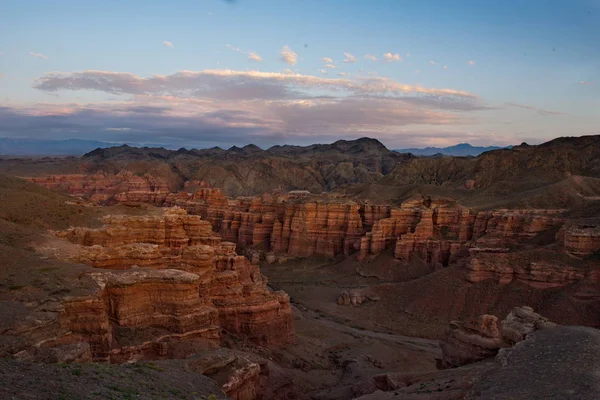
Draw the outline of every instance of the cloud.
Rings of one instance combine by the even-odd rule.
[[[328,57],[324,57],[323,56],[322,61],[327,64],[331,64],[333,63],[333,59]]]
[[[327,74],[327,71],[325,69],[321,68],[319,71],[323,74]]]
[[[292,66],[296,65],[298,57],[298,55],[293,51],[287,45],[285,46],[284,46],[280,52],[281,60]]]
[[[473,66],[477,63],[475,61],[471,60],[470,60],[466,63],[472,66]]]
[[[330,69],[334,69],[337,68],[335,65],[331,64],[326,64],[325,67]]]
[[[366,54],[364,57],[364,58],[369,60],[376,61],[378,60],[376,56],[370,54]]]
[[[356,61],[356,57],[349,53],[345,52],[344,51],[344,55],[346,58],[342,61],[345,63],[355,63]]]
[[[398,54],[393,54],[389,52],[383,55],[383,59],[387,62],[392,62],[396,61],[397,62],[401,62],[402,60],[401,56]]]
[[[251,51],[248,55],[248,60],[252,61],[261,62],[264,60],[256,53],[252,52]]]
[[[226,44],[226,48],[227,47],[232,50],[243,54],[246,54],[249,61],[261,62],[264,60],[257,53],[253,52],[248,52],[241,49],[237,47],[235,47],[229,44]]]
[[[29,55],[35,57],[43,59],[48,59],[48,57],[42,54],[38,53],[30,52]]]
[[[346,76],[349,74],[345,72],[340,72],[339,71],[338,76]]]
[[[412,56],[411,53],[407,52],[406,55],[407,57],[411,57]]]
[[[526,105],[510,102],[508,102],[504,105],[520,108],[529,110],[534,111],[541,115],[568,115],[567,113],[555,111],[541,109],[533,106]]]
[[[174,46],[172,42],[164,40],[163,42],[162,40],[162,44],[166,47],[170,48],[174,48]]]
[[[579,81],[578,84],[581,85],[593,85],[596,83],[592,81]]]
[[[436,62],[432,60],[429,62],[431,65],[435,65],[436,63]]]
[[[456,96],[476,99],[476,95],[463,91],[444,88],[429,88],[418,85],[405,84],[389,78],[372,77],[352,80],[344,79],[325,78],[294,73],[290,74],[271,72],[224,70],[182,71],[169,75],[155,75],[148,77],[142,77],[131,73],[88,70],[87,71],[67,73],[48,73],[34,81],[34,88],[48,92],[56,92],[62,90],[95,90],[113,94],[130,95],[165,95],[202,98],[206,97],[228,99],[284,99],[290,97],[310,97],[310,91],[317,89],[334,91],[340,95],[378,94],[388,96],[400,96],[410,92],[423,95]]]
[[[445,65],[444,64],[443,69],[448,69],[448,67],[449,66]]]
[[[328,137],[352,137],[371,136],[397,138],[397,133],[406,127],[414,130],[421,126],[451,126],[470,123],[472,113],[488,109],[475,94],[454,89],[436,88],[406,84],[389,78],[370,76],[349,77],[342,72],[332,78],[322,74],[328,70],[322,67],[317,76],[300,74],[292,71],[276,72],[221,70],[183,71],[168,75],[139,76],[131,73],[106,71],[88,71],[46,74],[35,81],[34,88],[50,93],[93,90],[117,95],[117,101],[89,104],[68,103],[39,105],[28,107],[0,109],[0,137],[15,132],[32,137],[52,135],[58,138],[70,129],[76,129],[91,137],[106,140],[140,141],[162,143],[180,147],[199,142],[212,146],[219,143],[261,143],[272,144],[276,141],[305,140],[310,142],[321,141]]]

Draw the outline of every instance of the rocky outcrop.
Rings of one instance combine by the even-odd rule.
[[[257,399],[261,389],[259,384],[261,372],[261,368],[259,364],[250,360],[243,355],[229,349],[221,348],[220,349],[207,351],[200,353],[183,361],[188,369],[210,377],[217,382],[229,399],[236,400],[253,400]]]
[[[495,248],[470,248],[471,257],[465,268],[465,279],[473,284],[488,279],[493,279],[503,285],[514,281],[518,281],[539,289],[545,289],[565,286],[588,278],[592,279],[595,270],[589,269],[559,261],[559,257],[550,257],[531,252],[511,252],[507,249]]]
[[[458,321],[451,322],[450,326],[440,344],[442,351],[441,368],[457,367],[497,355],[499,348],[511,346],[523,340],[532,332],[542,329],[556,327],[556,325],[533,311],[530,307],[517,307],[512,310],[505,319],[498,324],[498,317],[491,315],[482,315],[465,323]]]
[[[429,265],[436,267],[446,266],[450,263],[452,258],[469,247],[468,243],[472,238],[475,215],[468,209],[447,201],[433,201],[428,198],[418,201],[410,201],[405,203],[398,209],[392,209],[390,217],[379,220],[374,224],[371,233],[361,240],[360,247],[359,260],[370,254],[378,254],[394,242],[394,254],[396,258],[406,261],[416,258],[423,260]]]
[[[75,196],[85,197],[99,204],[112,204],[118,202],[142,202],[157,205],[162,205],[171,189],[167,180],[148,174],[141,176],[137,175],[130,171],[125,170],[115,174],[102,173],[90,174],[80,174],[54,175],[38,177],[23,177],[25,179],[53,190],[71,194]]]
[[[564,244],[566,251],[570,254],[580,257],[591,255],[600,251],[600,227],[595,225],[581,225],[577,226],[573,226],[568,228],[565,233]]]
[[[371,291],[366,289],[352,289],[350,290],[346,290],[341,292],[337,300],[337,305],[351,305],[356,306],[361,304],[366,301],[378,301],[379,297]]]
[[[362,223],[359,213],[359,205],[353,202],[346,203],[308,203],[296,204],[288,206],[282,221],[276,222],[273,227],[273,233],[271,237],[271,248],[276,253],[286,253],[292,256],[305,257],[312,255],[317,255],[331,258],[339,254],[348,253],[359,240],[363,234]]]
[[[266,285],[266,280],[246,258],[235,253],[235,243],[221,242],[219,237],[213,234],[209,223],[178,208],[164,210],[162,215],[137,217],[109,216],[104,219],[105,225],[99,229],[73,228],[56,234],[72,242],[75,249],[69,252],[70,260],[85,263],[98,268],[97,272],[87,274],[97,285],[97,294],[88,296],[68,298],[62,302],[59,318],[61,330],[39,347],[50,348],[76,342],[88,343],[93,359],[97,361],[123,362],[136,359],[180,358],[219,344],[223,331],[262,346],[275,346],[293,342],[294,335],[289,298],[284,292],[271,292]]]

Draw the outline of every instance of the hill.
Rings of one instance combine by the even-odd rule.
[[[468,143],[461,143],[456,145],[442,148],[438,147],[415,148],[395,149],[394,151],[401,153],[410,153],[417,156],[435,156],[439,155],[456,156],[477,156],[485,152],[504,148],[497,146],[489,146],[485,147],[477,146],[473,146]]]

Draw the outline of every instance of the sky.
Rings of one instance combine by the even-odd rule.
[[[114,142],[152,143],[172,147],[227,147],[252,143],[264,148],[279,144],[313,144],[367,136],[376,138],[390,148],[446,146],[467,142],[476,145],[536,144],[561,136],[600,135],[600,0],[543,1],[417,0],[183,0],[159,1],[3,0],[0,4],[0,137],[51,139],[90,139]]]

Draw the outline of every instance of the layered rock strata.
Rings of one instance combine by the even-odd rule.
[[[581,257],[590,255],[595,253],[600,252],[600,227],[595,225],[582,225],[570,227],[565,231],[564,245],[567,252],[575,256]]]
[[[85,263],[98,268],[98,272],[88,273],[87,277],[95,281],[98,289],[94,296],[68,298],[62,302],[59,317],[60,331],[33,347],[50,348],[71,343],[88,343],[94,361],[122,362],[140,359],[181,358],[206,348],[218,346],[223,331],[262,346],[282,345],[294,341],[294,331],[288,296],[282,292],[271,292],[266,285],[266,280],[246,258],[235,253],[235,244],[221,241],[212,231],[209,223],[198,216],[188,215],[184,209],[165,209],[163,215],[138,217],[109,216],[104,219],[105,225],[99,229],[73,228],[56,234],[74,243],[77,251],[71,252],[70,260]],[[23,358],[35,357],[35,350],[30,354],[22,353]]]
[[[53,190],[64,192],[76,196],[85,197],[99,204],[109,204],[119,202],[142,202],[157,205],[162,205],[171,189],[167,181],[150,174],[139,176],[130,171],[125,170],[115,174],[102,173],[90,174],[77,174],[55,175],[36,177],[24,177],[22,178]]]
[[[297,257],[320,256],[328,258],[356,253],[359,260],[378,254],[391,247],[396,258],[405,262],[416,259],[434,268],[447,266],[462,258],[469,256],[468,249],[472,247],[507,247],[507,244],[528,240],[544,232],[560,227],[564,222],[559,209],[537,210],[533,209],[501,210],[474,212],[451,201],[427,198],[405,201],[400,207],[372,204],[368,202],[358,203],[341,199],[332,194],[314,195],[307,192],[270,193],[255,197],[226,198],[219,189],[209,187],[203,182],[189,181],[184,184],[183,191],[169,193],[164,181],[148,176],[138,176],[125,171],[117,175],[102,174],[54,176],[28,179],[51,188],[90,198],[94,201],[102,203],[139,201],[167,207],[178,206],[210,223],[213,229],[225,240],[236,244],[238,250],[246,252],[255,264],[268,255]],[[578,256],[590,255],[600,249],[600,237],[596,228],[584,227],[569,230],[565,235],[565,247],[569,253]],[[154,256],[152,248],[138,249],[130,252],[146,252],[147,264],[152,266]]]

